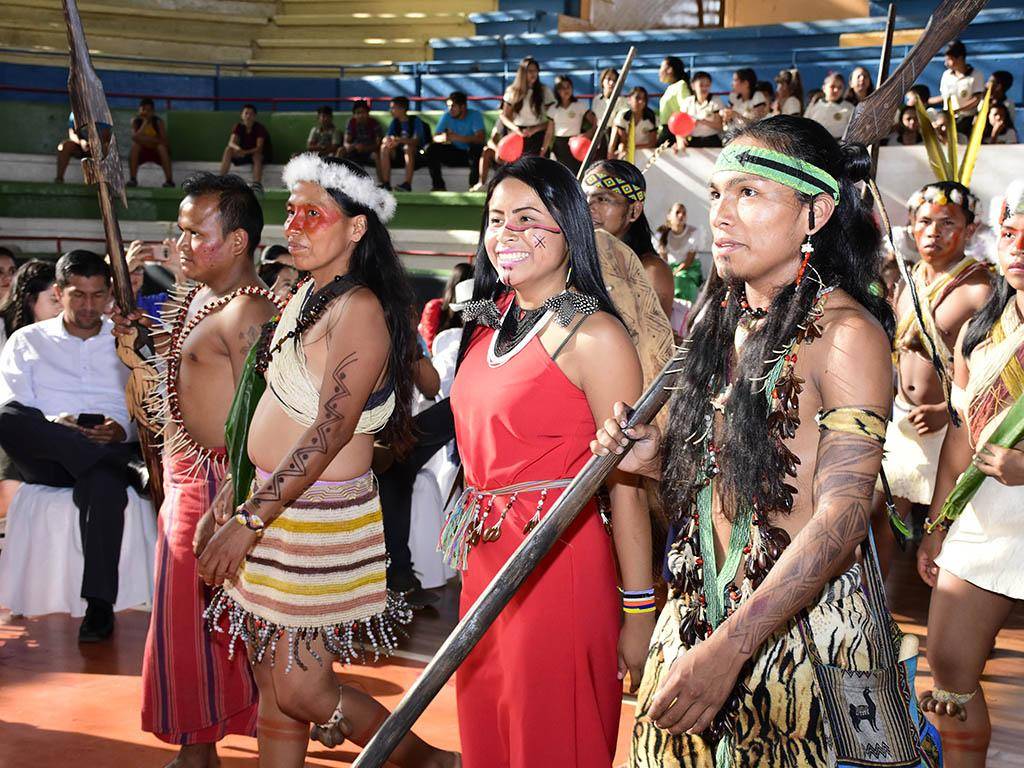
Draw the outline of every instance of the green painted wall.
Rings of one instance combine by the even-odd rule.
[[[0,101],[0,152],[35,154],[50,154],[55,152],[57,144],[66,137],[69,108],[65,105],[48,103]],[[238,120],[238,113],[233,111],[172,110],[159,115],[165,119],[170,140],[172,158],[179,160],[214,162],[220,160],[233,126]],[[283,163],[294,153],[304,151],[309,130],[316,122],[315,112],[263,112],[257,117],[270,131],[273,149],[273,162]],[[119,149],[123,158],[127,157],[130,145],[130,122],[135,110],[112,110]],[[441,111],[429,111],[419,115],[433,128],[442,115]],[[497,111],[484,112],[485,124],[488,134],[497,119]],[[385,131],[391,118],[387,111],[372,114]],[[336,112],[335,124],[343,131],[351,114]]]
[[[96,190],[83,185],[22,182],[0,182],[0,217],[91,219],[100,216]],[[388,227],[398,229],[453,229],[476,230],[480,227],[483,194],[449,192],[445,193],[397,193],[398,211]],[[181,194],[177,189],[134,188],[128,190],[128,207],[119,210],[119,216],[125,220],[142,221],[176,221]],[[285,190],[268,190],[262,200],[266,223],[279,225],[284,223],[286,194]]]

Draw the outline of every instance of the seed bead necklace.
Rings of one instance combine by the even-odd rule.
[[[184,425],[177,382],[181,364],[181,353],[185,341],[194,329],[208,316],[222,309],[239,296],[258,296],[271,301],[279,310],[283,309],[283,302],[270,291],[258,286],[245,286],[205,304],[186,322],[189,307],[204,285],[198,284],[186,294],[173,319],[166,358],[165,381],[167,419],[164,427],[165,449],[169,454],[181,453],[194,458],[193,468],[196,469],[213,455],[209,449],[199,444],[188,432]],[[175,433],[168,437],[168,425],[175,425]]]

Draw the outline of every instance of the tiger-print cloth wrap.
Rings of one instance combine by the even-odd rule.
[[[823,715],[812,665],[794,620],[786,628],[773,635],[751,659],[752,669],[742,681],[743,685],[732,748],[732,764],[735,768],[816,767],[836,764],[825,737]],[[680,642],[679,622],[693,596],[671,598],[660,616],[652,640],[639,691],[629,768],[710,768],[715,765],[715,746],[696,736],[673,736],[642,716],[674,661],[685,651]],[[809,617],[815,641],[828,663],[846,668],[869,669],[874,662],[868,645],[875,632],[860,587],[860,565],[856,565],[828,585]]]

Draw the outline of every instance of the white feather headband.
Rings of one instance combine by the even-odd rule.
[[[338,190],[354,201],[375,212],[380,220],[385,223],[391,219],[396,209],[396,202],[393,195],[376,185],[370,177],[358,175],[342,165],[325,162],[317,153],[303,153],[290,160],[283,169],[282,178],[287,188],[292,191],[299,182],[306,181],[315,183],[327,189]]]
[[[1001,221],[1015,215],[1024,213],[1024,179],[1018,179],[1010,183],[1006,191]]]

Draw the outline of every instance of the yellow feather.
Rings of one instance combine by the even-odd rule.
[[[919,127],[927,152],[930,165],[937,180],[944,181],[949,180],[947,162],[942,149],[941,143],[920,100],[916,100],[916,107]]]
[[[960,180],[964,186],[969,186],[980,150],[986,126],[991,95],[991,84],[987,89],[973,126],[970,138],[961,167]]]
[[[946,109],[945,117],[947,130],[947,144],[949,176],[951,180],[958,180],[958,171],[957,167],[958,159],[958,132],[956,124],[956,119],[951,100],[947,100],[945,105]]]

